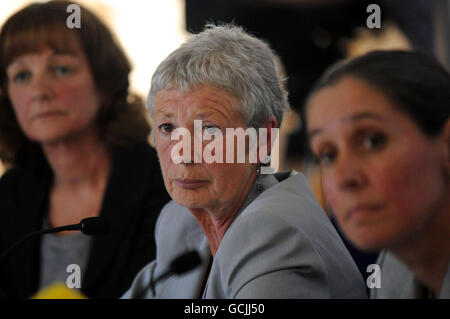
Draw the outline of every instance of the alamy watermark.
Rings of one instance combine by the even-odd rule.
[[[371,273],[367,278],[366,283],[367,287],[371,289],[376,288],[381,288],[381,269],[379,265],[377,264],[369,264],[366,271]]]
[[[369,4],[366,9],[367,14],[368,13],[372,13],[367,17],[366,22],[366,24],[367,28],[372,29],[376,28],[379,29],[381,28],[381,9],[379,5],[377,4]]]
[[[71,264],[67,266],[66,271],[69,274],[66,280],[66,286],[69,288],[76,288],[81,289],[81,267],[77,264]],[[381,267],[377,264],[371,264],[367,266],[366,271],[372,273],[366,278],[366,283],[367,287],[371,289],[376,288],[381,288]]]
[[[66,24],[67,28],[72,29],[77,28],[77,29],[81,28],[81,9],[79,5],[75,4],[71,4],[67,6],[66,11],[68,13],[72,13],[67,17],[66,21]]]
[[[174,145],[171,150],[171,156],[172,160],[175,164],[186,163],[227,163],[254,163],[269,164],[271,160],[271,156],[268,150],[268,128],[262,128],[256,129],[252,127],[246,129],[240,128],[225,128],[225,140],[222,130],[215,127],[204,129],[201,120],[194,120],[194,142],[192,151],[192,139],[190,131],[185,128],[178,128],[171,132],[171,141],[180,141]],[[271,128],[270,136],[272,148],[270,152],[278,154],[278,143],[274,143],[275,139],[279,132],[279,128]],[[273,168],[266,166],[261,166],[261,174],[270,174],[274,172]],[[224,152],[224,139],[225,143],[226,152]],[[205,141],[210,141],[208,144],[204,145]],[[238,142],[235,148],[235,140]]]
[[[381,7],[377,4],[369,4],[366,9],[366,13],[371,13],[366,20],[366,26],[370,29],[377,28],[381,28]],[[67,27],[71,29],[76,28],[81,28],[81,9],[79,5],[75,4],[71,4],[67,6],[66,11],[67,13],[71,13],[67,18],[66,23]]]
[[[66,272],[69,273],[69,274],[66,280],[66,286],[69,288],[76,288],[80,289],[81,287],[81,269],[79,265],[77,264],[69,264],[66,268]]]

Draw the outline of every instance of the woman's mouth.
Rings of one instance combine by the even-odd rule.
[[[41,112],[35,115],[34,114],[34,119],[43,119],[52,117],[56,116],[60,116],[66,114],[62,111],[43,111],[45,112]]]
[[[381,210],[386,205],[380,204],[361,204],[354,206],[346,211],[345,217],[346,221],[351,219],[356,221],[360,221],[365,218],[371,214]]]
[[[206,180],[192,179],[174,179],[174,183],[179,187],[185,189],[196,189],[201,187],[205,185],[207,182]]]

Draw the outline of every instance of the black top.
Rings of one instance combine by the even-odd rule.
[[[108,221],[110,229],[108,235],[93,237],[86,273],[82,276],[81,291],[91,298],[116,298],[121,296],[129,287],[138,271],[155,258],[156,250],[154,238],[154,227],[160,211],[170,198],[165,189],[156,153],[152,147],[146,143],[122,148],[113,152],[112,168],[99,215]],[[52,174],[47,164],[36,169],[13,168],[6,172],[0,180],[0,253],[5,250],[28,233],[41,229],[47,211]],[[37,291],[40,271],[40,237],[29,241],[15,251],[0,267],[0,290],[8,297],[28,298]]]

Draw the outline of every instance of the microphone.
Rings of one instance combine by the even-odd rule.
[[[105,219],[100,217],[90,217],[82,220],[77,226],[79,225],[80,229],[79,230],[83,233],[87,235],[104,235],[108,233],[109,231],[109,225]]]
[[[108,224],[106,220],[100,217],[89,217],[89,218],[82,219],[80,223],[41,230],[35,231],[26,235],[26,236],[16,242],[0,255],[0,265],[13,251],[14,253],[15,249],[28,240],[32,238],[40,235],[59,232],[64,231],[80,231],[87,235],[103,235],[108,233],[109,229]]]
[[[182,254],[172,260],[167,270],[154,279],[151,278],[149,284],[142,289],[139,293],[135,295],[135,299],[140,299],[146,291],[150,288],[153,294],[155,294],[154,288],[157,282],[158,282],[173,274],[180,275],[188,272],[194,269],[201,264],[202,261],[197,251],[193,250]]]

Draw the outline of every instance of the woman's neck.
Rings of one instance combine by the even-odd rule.
[[[211,208],[191,209],[190,210],[201,226],[208,240],[211,251],[214,257],[224,236],[226,231],[234,220],[238,212],[244,203],[254,183],[256,177],[254,173],[248,180],[248,183],[244,186],[243,191],[238,193],[240,197],[237,197],[229,204],[218,207]]]
[[[430,288],[435,296],[439,296],[449,263],[450,259],[450,201],[448,198],[444,208],[440,214],[437,214],[433,222],[423,234],[417,234],[401,247],[390,250],[409,267],[417,278],[424,284]]]
[[[91,185],[93,186],[106,180],[109,173],[111,162],[109,151],[107,147],[101,140],[97,133],[91,132],[92,133],[56,142],[42,144],[43,151],[50,165],[54,174],[54,182],[53,187],[75,187],[83,185]]]

